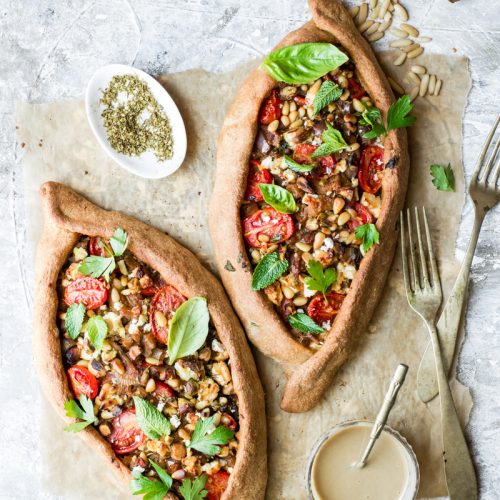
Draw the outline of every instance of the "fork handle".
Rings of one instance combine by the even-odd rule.
[[[425,322],[430,334],[434,355],[436,372],[440,398],[443,456],[446,479],[450,500],[477,500],[477,482],[474,467],[455,407],[448,382],[439,345],[438,334],[434,323]]]
[[[437,324],[437,328],[443,361],[446,374],[449,374],[453,361],[460,322],[467,292],[471,266],[485,214],[485,212],[474,205],[475,209],[474,223],[466,254],[455,283]],[[417,375],[417,388],[420,399],[426,403],[433,399],[439,391],[437,382],[433,350],[429,342],[422,358]]]

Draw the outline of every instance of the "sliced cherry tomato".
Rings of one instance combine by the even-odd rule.
[[[221,424],[230,429],[234,431],[236,431],[237,427],[237,423],[235,419],[230,415],[224,412],[221,416]]]
[[[292,99],[297,103],[298,106],[304,106],[306,103],[306,98],[302,96],[296,96]]]
[[[311,160],[311,156],[315,151],[318,147],[311,144],[298,144],[295,148],[293,155],[293,159],[297,162],[301,164],[309,164],[315,160]]]
[[[98,390],[98,382],[94,375],[86,368],[82,366],[75,365],[71,367],[67,371],[72,389],[76,397],[79,398],[83,394],[92,400],[97,396]]]
[[[141,289],[141,294],[146,297],[150,297],[155,295],[158,291],[158,287],[154,285],[152,286],[146,287]]]
[[[140,428],[135,415],[135,409],[130,409],[125,411],[119,416],[114,418],[112,422],[113,430],[108,439],[112,446],[115,453],[121,455],[129,453],[135,450],[143,443],[146,438],[146,436]]]
[[[109,250],[109,243],[105,243],[108,247],[107,249],[103,243],[104,240],[100,237],[91,237],[89,243],[89,251],[91,255],[105,257],[109,257],[112,255]]]
[[[382,177],[380,173],[384,168],[384,149],[378,146],[368,146],[362,151],[358,176],[360,186],[365,191],[372,194],[376,194],[380,189],[382,185]]]
[[[280,119],[282,113],[280,105],[282,101],[278,96],[277,90],[273,90],[270,96],[265,99],[262,104],[260,109],[259,116],[259,120],[261,124],[267,125],[275,120]]]
[[[312,171],[312,175],[317,178],[322,177],[328,177],[333,175],[335,166],[337,162],[333,156],[330,155],[319,158],[319,165]]]
[[[186,301],[186,298],[172,286],[166,285],[157,292],[151,302],[150,311],[150,321],[153,334],[158,341],[166,345],[168,342],[168,326],[162,326],[158,325],[155,316],[155,311],[161,311],[167,319],[170,319],[175,311],[182,303]]]
[[[345,297],[345,295],[333,292],[326,294],[326,301],[322,294],[319,294],[314,297],[309,304],[307,309],[307,313],[315,322],[321,326],[324,322],[331,321],[337,314]]]
[[[76,303],[82,303],[90,310],[96,309],[106,302],[108,295],[108,290],[105,285],[100,279],[89,277],[82,277],[69,284],[66,288],[64,294],[64,300],[69,305]]]
[[[259,248],[263,243],[257,238],[261,235],[269,236],[269,241],[273,243],[280,243],[290,238],[294,231],[294,225],[292,217],[288,214],[281,213],[270,207],[266,207],[245,218],[242,223],[245,238],[249,245],[255,248]]]
[[[358,202],[352,202],[350,205],[356,212],[360,220],[351,218],[347,223],[348,229],[353,230],[357,227],[363,224],[368,224],[374,222],[374,218],[370,211],[364,206]]]
[[[156,388],[155,386],[154,394],[160,399],[168,399],[175,396],[175,394],[173,390],[166,384],[162,382],[157,380],[158,381],[155,381]]]
[[[250,160],[250,169],[247,182],[247,186],[245,194],[245,199],[251,201],[262,201],[263,197],[258,185],[259,184],[272,184],[273,179],[271,173],[266,169],[261,169],[259,162],[255,160]]]
[[[220,500],[225,490],[226,490],[230,475],[227,471],[220,471],[214,474],[209,475],[206,483],[205,488],[208,492],[205,500]]]
[[[366,95],[366,92],[360,84],[353,78],[349,78],[348,81],[348,86],[350,93],[351,97],[359,100],[360,99]]]

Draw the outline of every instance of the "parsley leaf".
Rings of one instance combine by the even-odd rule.
[[[185,500],[203,500],[208,493],[204,488],[207,481],[208,476],[204,474],[199,476],[193,480],[189,479],[185,479],[182,484],[179,488],[179,490]]]
[[[321,264],[317,260],[310,259],[307,265],[307,271],[310,276],[305,278],[304,282],[309,290],[313,290],[318,291],[325,295],[328,289],[337,279],[337,274],[334,268],[327,268],[324,272]]]
[[[69,417],[76,418],[82,420],[81,422],[77,422],[70,424],[64,428],[65,431],[74,432],[78,432],[97,421],[94,413],[94,409],[92,400],[83,394],[79,398],[80,405],[73,399],[65,402],[64,407],[66,411],[66,415]]]
[[[302,313],[297,313],[288,317],[288,321],[293,328],[301,332],[306,333],[313,333],[318,334],[323,332],[323,328],[316,324],[315,321],[306,314]]]
[[[93,316],[87,320],[86,330],[90,341],[96,350],[96,351],[100,351],[102,349],[104,340],[108,332],[107,322],[100,316]]]
[[[365,253],[374,245],[379,243],[379,233],[374,224],[363,224],[365,225],[358,226],[355,230],[355,234],[356,238],[362,240],[362,249]]]
[[[319,90],[314,99],[313,106],[314,104],[314,114],[318,114],[323,108],[332,102],[338,100],[344,91],[336,84],[329,80],[325,80],[322,84]]]
[[[214,416],[207,418],[198,420],[189,445],[188,446],[189,448],[193,448],[200,452],[210,456],[213,456],[221,451],[220,445],[224,445],[228,443],[230,439],[234,436],[234,431],[224,426],[220,426],[216,428],[210,433],[208,433],[209,429],[213,426]]]
[[[152,439],[156,440],[160,439],[163,435],[170,435],[171,428],[169,422],[161,412],[157,408],[147,401],[137,396],[133,396],[134,403],[136,411],[136,418],[140,427],[145,434]]]
[[[345,141],[340,131],[336,129],[327,122],[327,129],[323,132],[322,136],[323,144],[317,148],[311,156],[311,158],[315,158],[328,155],[332,153],[345,149],[349,146]]]
[[[75,339],[77,338],[80,332],[83,322],[84,317],[86,313],[86,309],[84,304],[80,303],[76,304],[76,303],[71,305],[66,312],[65,319],[65,324],[66,332],[70,338]]]
[[[89,256],[84,259],[80,265],[78,269],[83,275],[97,278],[104,276],[108,282],[110,274],[114,271],[115,267],[115,261],[114,257]]]
[[[359,122],[362,125],[367,125],[371,126],[371,130],[363,135],[363,137],[369,139],[373,139],[379,136],[387,133],[387,132],[383,123],[381,113],[379,109],[375,107],[367,108],[361,114],[361,118]]]
[[[149,479],[137,471],[132,472],[134,479],[131,483],[131,488],[133,495],[144,495],[143,500],[162,500],[164,497],[170,490],[173,481],[169,474],[152,460],[150,459],[149,461],[157,473],[161,481]]]
[[[110,240],[111,247],[115,256],[119,256],[123,255],[127,247],[128,243],[128,234],[120,227],[116,229],[116,230],[113,236]]]
[[[313,170],[315,167],[315,165],[302,164],[296,163],[293,159],[286,155],[284,155],[283,160],[283,161],[287,168],[299,173],[309,172]]]
[[[278,251],[265,255],[255,268],[252,279],[252,289],[255,291],[265,288],[273,283],[287,270],[289,265],[287,259],[281,260]]]
[[[408,127],[412,125],[417,119],[413,116],[406,116],[413,110],[413,106],[408,95],[404,95],[395,102],[389,108],[387,116],[387,132],[394,129]]]
[[[432,178],[432,183],[438,190],[443,191],[454,191],[455,186],[455,182],[454,173],[452,169],[450,163],[446,166],[436,164],[430,165],[430,171]]]

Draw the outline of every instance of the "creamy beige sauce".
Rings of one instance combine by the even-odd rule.
[[[396,438],[387,432],[383,431],[373,449],[364,468],[358,469],[352,466],[361,456],[369,440],[371,426],[359,425],[348,427],[329,437],[319,449],[313,463],[311,477],[312,486],[316,499],[321,500],[396,500],[401,498],[407,484],[409,475],[406,457],[406,451]]]

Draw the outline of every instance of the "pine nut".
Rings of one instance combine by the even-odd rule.
[[[284,102],[282,109],[282,115],[288,116],[288,115],[290,111],[290,103],[287,101]]]
[[[420,65],[414,65],[411,67],[411,71],[415,73],[421,75],[423,75],[428,72],[427,71],[425,67]]]
[[[409,59],[413,59],[421,55],[424,51],[423,47],[418,46],[418,47],[413,50],[407,54],[407,56]]]
[[[269,246],[268,245],[267,252],[267,253],[271,253],[277,250],[278,249],[278,245],[277,244],[273,244]]]
[[[406,47],[403,47],[401,50],[407,53],[409,53],[416,49],[420,47],[418,44],[414,43],[412,43],[412,44]]]
[[[440,79],[438,79],[436,83],[435,91],[434,92],[434,96],[438,96],[440,92],[442,85],[442,80]]]
[[[290,120],[288,116],[284,115],[282,115],[281,118],[281,123],[282,123],[284,127],[288,127],[290,123]]]
[[[433,95],[435,90],[436,82],[436,76],[434,75],[430,75],[428,90],[428,94],[431,95]]]
[[[303,242],[297,242],[295,245],[300,251],[305,252],[309,252],[312,246]]]
[[[154,317],[156,324],[160,327],[165,327],[167,324],[167,320],[165,316],[162,311],[158,310],[155,310]]]
[[[381,5],[378,5],[373,9],[370,15],[370,19],[376,19],[380,16],[378,15]]]
[[[348,151],[353,152],[359,149],[360,148],[360,144],[358,143],[354,143],[350,145],[346,148]]]
[[[294,290],[286,286],[282,286],[282,289],[283,293],[287,299],[291,299],[293,298],[295,294]]]
[[[377,4],[378,0],[370,0],[370,8],[373,9],[377,6]]]
[[[297,105],[295,101],[291,101],[289,107],[289,112],[296,111],[297,109]]]
[[[308,300],[306,297],[300,296],[293,300],[294,305],[298,307],[303,306],[306,304],[307,304]]]
[[[99,432],[105,437],[109,436],[111,433],[111,431],[108,425],[106,424],[101,424],[99,427]]]
[[[298,112],[295,110],[290,112],[288,117],[290,121],[291,122],[297,121],[296,120],[298,116]]]
[[[298,109],[298,113],[301,118],[305,116],[306,112],[306,111],[304,107],[301,107]]]
[[[154,391],[156,388],[156,384],[154,379],[152,378],[150,378],[147,383],[145,388],[146,392],[150,393]]]
[[[405,23],[401,23],[400,27],[406,32],[410,35],[414,37],[418,37],[419,36],[419,32],[416,28],[411,25]]]
[[[344,199],[340,197],[336,197],[334,200],[333,205],[333,212],[338,215],[341,212],[345,205],[345,201]]]
[[[430,75],[426,74],[422,76],[422,79],[420,83],[419,93],[420,94],[418,95],[422,97],[426,95],[429,83],[429,76]]]
[[[338,77],[338,83],[341,88],[346,89],[348,86],[348,82],[347,78],[343,75],[342,75]]]
[[[114,303],[120,302],[120,295],[119,291],[115,288],[112,288],[111,295],[111,301]]]
[[[345,224],[351,219],[351,215],[349,214],[350,213],[345,211],[341,213],[338,218],[337,223],[339,226],[343,226]]]
[[[306,252],[304,253],[303,253],[301,257],[303,261],[307,264],[307,263],[311,258],[311,254]]]
[[[392,62],[395,66],[399,66],[403,64],[405,61],[407,56],[405,52],[400,52],[396,59]]]
[[[404,21],[408,21],[409,17],[407,11],[403,6],[398,3],[394,5],[394,9],[396,14]]]
[[[378,30],[380,32],[384,32],[391,26],[392,22],[392,17],[390,13],[388,12],[387,11],[384,22],[381,24]]]
[[[419,93],[419,85],[412,88],[410,93],[409,96],[411,102],[413,102],[418,95]]]
[[[291,123],[289,127],[289,130],[294,130],[298,128],[302,125],[302,121],[299,117],[299,119]]]
[[[400,84],[390,77],[388,77],[388,80],[391,86],[391,88],[399,94],[404,95],[405,93],[404,87],[403,89]]]
[[[368,4],[364,3],[360,6],[356,21],[357,24],[361,24],[366,20],[368,13]]]
[[[325,238],[325,236],[323,233],[319,232],[315,234],[313,246],[314,250],[318,250],[322,245]]]
[[[370,27],[364,32],[365,36],[367,36],[377,31],[380,25],[380,23],[376,22],[366,21],[372,23]]]
[[[358,6],[354,6],[349,9],[349,15],[350,13],[351,17],[355,17],[358,13],[359,12],[359,8]]]
[[[361,101],[355,98],[354,98],[352,102],[354,108],[357,112],[361,112],[365,111],[366,108],[365,107]]]
[[[420,79],[418,75],[412,72],[409,72],[407,76],[408,76],[409,80],[415,84],[416,85],[420,85]]]
[[[398,38],[403,39],[408,37],[409,35],[409,33],[403,30],[396,28],[392,28],[390,31],[390,33]]]
[[[122,287],[123,287],[127,286],[128,282],[128,280],[127,276],[123,275],[124,276],[121,276],[120,280]]]
[[[270,241],[270,237],[264,234],[260,234],[258,237],[258,240],[261,242],[268,242]]]
[[[379,11],[379,17],[382,18],[384,17],[388,9],[390,2],[390,0],[383,0]]]
[[[345,101],[349,98],[350,94],[350,92],[347,88],[343,93],[340,98],[341,101]]]
[[[277,120],[272,121],[267,127],[270,132],[274,132],[278,129],[279,125],[279,120],[275,119]]]
[[[411,40],[407,39],[399,39],[390,43],[390,46],[394,48],[400,48],[408,46],[412,44],[413,43]]]
[[[153,357],[147,357],[146,356],[145,361],[149,364],[157,366],[161,364],[161,361]]]
[[[370,20],[366,20],[365,22],[360,25],[359,24],[358,30],[362,33],[363,33],[371,27],[374,23],[374,22]]]
[[[377,32],[372,34],[367,37],[368,41],[373,42],[375,42],[383,38],[384,34],[383,32],[377,31]]]
[[[125,373],[125,369],[123,364],[121,360],[117,358],[115,358],[112,362],[112,369],[118,373],[118,374],[122,375]]]
[[[424,43],[432,41],[432,37],[424,36],[425,37],[420,37],[416,39],[416,42],[420,43]]]
[[[251,251],[251,256],[254,262],[259,262],[261,258],[261,256],[260,252],[256,249],[255,249]]]

